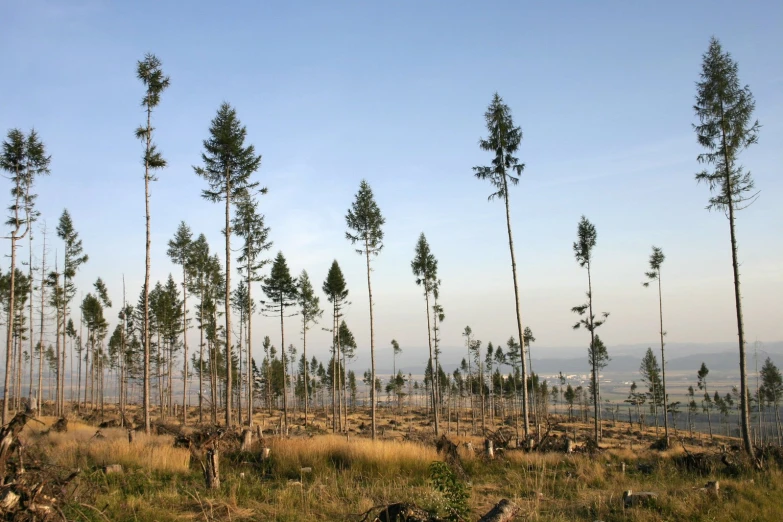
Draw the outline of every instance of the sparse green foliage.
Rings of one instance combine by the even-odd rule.
[[[574,324],[573,329],[584,328],[590,332],[591,340],[588,350],[588,355],[591,366],[591,387],[594,404],[594,434],[595,442],[597,445],[601,437],[600,414],[600,387],[597,374],[599,369],[596,363],[609,360],[604,346],[602,355],[600,347],[596,345],[596,329],[604,324],[609,316],[609,312],[603,312],[602,319],[597,320],[593,311],[593,299],[591,270],[593,257],[592,253],[597,241],[597,232],[595,227],[583,214],[578,225],[577,240],[573,244],[574,257],[581,267],[587,269],[588,279],[587,303],[572,308],[572,312],[577,313],[581,318]]]
[[[150,416],[150,377],[149,373],[150,343],[149,311],[151,234],[150,223],[150,196],[149,183],[156,180],[154,172],[166,167],[166,161],[152,140],[153,135],[152,116],[153,109],[158,106],[162,92],[170,86],[170,78],[162,72],[162,62],[153,54],[147,53],[143,60],[137,62],[137,76],[147,90],[140,104],[146,109],[146,125],[138,127],[135,134],[145,147],[142,159],[144,165],[146,228],[145,273],[142,332],[144,352],[143,359],[144,370],[143,377],[143,411],[145,431],[148,435],[151,431]]]
[[[461,481],[445,462],[439,461],[433,461],[430,465],[430,478],[434,488],[442,494],[445,501],[446,515],[447,519],[457,521],[466,520],[470,511],[469,505],[470,493],[468,488],[465,483]]]

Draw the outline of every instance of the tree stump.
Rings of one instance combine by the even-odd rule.
[[[206,463],[204,467],[205,480],[207,489],[219,489],[220,485],[219,470],[219,454],[217,448],[212,448],[207,451],[206,456]]]
[[[132,444],[134,440],[135,434],[133,430],[132,429],[128,429],[127,431],[128,435],[128,440],[129,444]]]
[[[250,450],[252,442],[252,432],[249,428],[242,431],[242,440],[240,448],[240,451],[245,452]]]
[[[104,473],[108,475],[113,474],[122,473],[123,471],[122,465],[118,464],[111,464],[113,465],[108,465],[103,468]]]
[[[68,422],[65,417],[61,417],[51,426],[51,430],[55,432],[67,432],[68,428]]]
[[[488,438],[484,441],[485,458],[490,459],[494,459],[494,444],[492,440]]]
[[[261,449],[261,460],[264,461],[268,460],[270,458],[271,450],[270,448],[266,447],[265,447]]]
[[[478,521],[481,522],[507,522],[513,519],[520,509],[512,502],[506,499],[502,499],[487,513]]]
[[[8,459],[18,441],[17,437],[24,427],[27,421],[27,416],[21,412],[16,414],[8,424],[0,430],[0,485],[5,483],[7,472],[6,468]]]
[[[567,437],[565,440],[566,440],[566,448],[565,450],[566,454],[572,454],[574,450],[574,443],[572,439]]]

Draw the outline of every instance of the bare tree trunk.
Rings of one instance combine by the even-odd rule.
[[[19,226],[11,237],[11,261],[10,272],[9,305],[9,318],[7,326],[6,339],[7,346],[3,395],[3,401],[2,422],[4,426],[7,422],[9,407],[9,392],[11,369],[11,362],[13,358],[13,316],[15,301],[15,280],[16,258],[16,236]]]
[[[149,185],[150,179],[149,166],[149,156],[151,148],[151,107],[147,104],[147,125],[145,167],[145,207],[146,215],[145,264],[144,297],[143,304],[144,308],[143,315],[143,364],[143,412],[145,433],[149,435],[151,431],[150,412],[150,339],[149,316],[149,296],[151,256],[150,197]]]
[[[217,448],[213,448],[206,451],[206,464],[204,468],[205,480],[207,489],[220,489],[219,464],[219,454]]]
[[[203,380],[204,366],[203,362],[204,346],[204,329],[205,319],[203,313],[203,307],[204,291],[203,286],[200,289],[200,301],[199,305],[200,309],[200,316],[201,324],[200,329],[199,358],[199,414],[199,423],[203,423]]]
[[[304,393],[304,422],[305,428],[307,428],[308,422],[308,364],[306,348],[306,343],[307,323],[305,315],[303,314],[303,345],[304,373],[303,377]]]
[[[232,380],[231,335],[231,304],[230,300],[231,278],[231,259],[230,240],[231,236],[230,217],[231,191],[231,172],[228,168],[226,171],[226,197],[225,220],[225,233],[226,241],[225,245],[226,267],[225,308],[225,313],[226,327],[225,331],[226,339],[226,366],[227,370],[226,389],[226,409],[225,416],[227,429],[232,426],[231,405]]]
[[[365,238],[365,249],[367,269],[368,292],[369,302],[370,323],[371,365],[371,385],[370,389],[371,405],[371,414],[372,440],[376,440],[376,397],[375,384],[376,376],[374,346],[374,328],[373,305],[371,283],[371,276],[368,240]]]
[[[37,415],[41,415],[43,387],[43,381],[44,337],[45,301],[46,256],[46,232],[44,228],[43,235],[43,241],[41,273],[41,293],[40,326],[38,347],[39,357],[38,379],[37,400]]]
[[[252,305],[253,301],[251,296],[252,284],[250,265],[250,261],[248,259],[248,280],[247,284],[248,292],[248,300],[247,339],[247,370],[248,374],[247,383],[247,392],[248,426],[252,431],[253,421],[253,387],[252,364]],[[305,369],[306,372],[306,364]]]
[[[32,232],[29,232],[29,263],[28,267],[29,271],[29,282],[30,286],[29,295],[29,348],[30,368],[29,377],[28,398],[28,402],[31,406],[33,381],[34,343],[34,331],[33,308],[33,302],[34,298],[33,293],[34,284],[33,273],[33,250],[32,245],[33,241]],[[30,225],[28,221],[28,229]]]
[[[187,292],[185,262],[183,262],[183,337],[184,349],[183,372],[183,396],[182,403],[183,415],[182,419],[183,425],[187,425],[187,408],[188,404],[187,400],[188,396],[188,353],[187,330]]]
[[[664,343],[664,335],[662,313],[662,302],[661,279],[660,267],[658,271],[659,309],[660,325],[661,359],[663,395],[664,417],[664,426],[666,443],[668,447],[669,438],[668,417],[668,409],[666,389],[666,375],[665,366]]]
[[[426,307],[425,311],[427,316],[428,343],[429,349],[429,362],[431,370],[431,397],[433,408],[435,427],[435,432],[436,438],[439,434],[439,419],[437,403],[437,394],[436,389],[437,371],[434,364],[433,355],[432,336],[430,314],[429,297],[430,290],[425,279],[425,303]],[[425,274],[425,278],[429,277]]]
[[[280,304],[281,308],[280,322],[281,334],[281,363],[283,374],[282,390],[283,400],[283,406],[284,428],[287,434],[288,428],[287,389],[286,384],[286,355],[284,341],[284,307],[283,298],[282,295]]]
[[[63,410],[60,398],[60,384],[64,367],[61,360],[61,345],[60,341],[61,325],[60,314],[56,314],[58,315],[56,323],[56,346],[55,350],[57,361],[57,379],[56,390],[55,415],[59,416],[63,415]]]
[[[596,446],[600,439],[600,427],[599,423],[600,409],[599,393],[598,389],[595,347],[595,339],[593,318],[592,299],[591,268],[589,260],[587,263],[588,279],[588,297],[589,317],[591,340],[591,349],[593,352],[593,360],[591,376],[593,388],[594,416],[594,435]]]
[[[508,236],[511,259],[515,298],[516,315],[519,339],[522,351],[524,352],[523,331],[519,295],[519,290],[517,278],[517,272],[510,217],[510,213],[508,183],[505,175],[503,176],[504,190],[504,195]],[[527,440],[529,436],[530,427],[529,422],[527,380],[527,366],[523,352],[521,358],[522,366],[522,391],[523,395],[522,406],[522,410],[524,430],[524,435]]]

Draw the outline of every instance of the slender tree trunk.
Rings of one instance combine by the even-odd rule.
[[[56,346],[55,350],[57,361],[57,375],[56,394],[55,415],[59,416],[63,415],[63,410],[60,398],[60,386],[61,376],[64,369],[61,359],[61,339],[60,335],[61,331],[61,321],[59,316],[56,322]]]
[[[594,416],[594,436],[596,445],[598,445],[600,438],[600,428],[599,424],[600,408],[599,394],[597,380],[595,336],[593,319],[592,298],[591,269],[589,260],[587,264],[588,280],[588,297],[589,317],[591,340],[591,350],[593,353],[592,370],[591,375],[593,388]]]
[[[40,326],[38,346],[39,358],[38,378],[37,405],[36,409],[37,415],[41,415],[43,386],[43,382],[44,338],[45,302],[45,298],[46,256],[46,233],[44,229],[43,238],[42,260],[41,271],[41,292]]]
[[[201,323],[200,328],[199,359],[199,424],[203,423],[203,381],[204,365],[203,361],[204,347],[204,330],[205,322],[203,306],[204,294],[203,284],[201,285],[200,292],[200,301],[199,305],[200,309],[200,319]]]
[[[337,414],[337,347],[339,331],[338,326],[339,314],[338,309],[337,298],[335,295],[333,303],[333,327],[332,368],[332,423],[333,433],[337,432],[338,421]]]
[[[303,350],[304,366],[303,370],[304,374],[303,380],[304,392],[304,422],[305,428],[307,428],[308,422],[308,364],[306,348],[307,323],[304,313],[303,316]]]
[[[29,263],[28,267],[29,271],[29,282],[30,286],[29,295],[29,347],[30,369],[29,376],[28,399],[28,404],[30,404],[32,399],[34,350],[34,331],[33,308],[33,299],[34,301],[33,290],[34,286],[33,281],[33,250],[32,245],[33,241],[32,234],[30,231],[29,236]],[[31,226],[28,220],[28,228]]]
[[[13,359],[13,349],[14,345],[13,340],[13,323],[15,300],[15,280],[16,258],[16,244],[18,228],[11,236],[11,257],[9,298],[8,302],[9,310],[9,318],[7,326],[6,339],[7,345],[5,371],[3,394],[3,402],[2,421],[3,425],[7,424],[8,413],[9,409],[9,393],[11,369],[11,362]],[[16,206],[18,209],[18,202]]]
[[[225,306],[226,334],[226,367],[227,371],[226,386],[226,409],[225,416],[227,429],[232,426],[231,405],[232,377],[231,366],[232,366],[231,351],[231,305],[230,300],[231,278],[231,259],[230,240],[231,236],[230,217],[231,191],[231,172],[228,168],[226,171],[226,192],[225,225],[226,242],[225,247],[226,267]]]
[[[737,245],[735,229],[735,223],[733,203],[729,197],[729,214],[732,256],[732,263],[734,278],[736,317],[737,321],[741,380],[740,387],[741,399],[740,403],[741,415],[741,430],[743,442],[743,446],[746,452],[751,456],[753,451],[750,436],[750,420],[748,400],[747,401],[748,392],[744,330],[741,299],[739,272],[739,266],[737,252]]]
[[[62,360],[60,366],[61,371],[58,371],[58,381],[57,385],[58,395],[58,399],[60,415],[64,415],[64,385],[66,338],[66,331],[68,307],[69,300],[67,283],[68,279],[68,259],[67,252],[64,252],[63,290],[62,323],[61,331],[62,337],[62,352],[61,356]]]
[[[183,397],[182,401],[183,415],[182,419],[183,425],[187,425],[188,387],[188,353],[187,330],[187,280],[185,266],[184,268],[185,262],[183,259],[183,337],[184,349],[183,372]]]
[[[147,103],[147,125],[145,167],[145,209],[146,213],[145,266],[144,294],[143,331],[143,412],[145,432],[148,436],[151,432],[150,407],[150,340],[151,334],[149,326],[149,294],[151,263],[151,238],[150,215],[150,192],[149,188],[150,176],[149,154],[151,149],[151,107]]]
[[[280,305],[281,307],[280,323],[281,333],[281,363],[283,375],[282,389],[283,401],[283,410],[284,428],[287,435],[288,429],[288,420],[287,397],[286,374],[286,355],[284,346],[284,307],[283,296],[281,295]]]
[[[664,432],[667,446],[668,446],[669,437],[668,416],[668,409],[666,389],[666,375],[665,366],[664,343],[664,335],[662,313],[662,302],[661,279],[661,273],[659,267],[658,272],[659,307],[660,329],[661,355],[662,380],[663,394]]]
[[[120,420],[121,426],[125,428],[125,409],[127,398],[126,363],[125,365],[126,349],[127,314],[127,309],[125,293],[125,284],[124,273],[123,276],[123,318],[121,342],[121,352],[119,355],[120,379],[119,386],[119,394]]]
[[[370,388],[371,406],[371,412],[372,440],[376,440],[376,397],[375,384],[376,376],[374,345],[374,326],[373,305],[371,283],[370,257],[368,239],[365,238],[365,249],[367,269],[368,292],[369,302],[370,323],[371,365],[371,384]]]
[[[510,213],[509,195],[507,177],[503,174],[504,191],[505,197],[504,197],[509,244],[511,259],[515,298],[516,315],[519,340],[524,351],[523,332],[519,294],[519,289],[517,277],[517,268],[513,243]],[[527,365],[522,352],[521,363],[522,361],[522,391],[523,395],[522,406],[522,410],[524,433],[526,440],[529,436],[530,429],[528,405],[527,374]]]
[[[431,323],[430,316],[429,297],[430,291],[429,284],[426,280],[429,276],[429,274],[425,274],[425,301],[427,320],[428,341],[429,353],[429,363],[431,370],[431,397],[433,408],[435,432],[435,437],[439,436],[439,418],[437,404],[437,395],[436,388],[437,372],[433,357],[433,349]]]
[[[252,307],[253,303],[251,295],[252,285],[251,271],[250,267],[251,263],[248,259],[248,274],[247,278],[248,298],[247,340],[247,370],[248,374],[247,383],[247,394],[248,426],[252,431],[253,421],[253,389],[252,366]]]

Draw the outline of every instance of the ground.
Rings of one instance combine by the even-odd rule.
[[[365,411],[350,414],[348,435],[331,434],[325,414],[319,410],[307,430],[300,426],[301,414],[288,416],[294,425],[286,438],[274,433],[279,424],[277,414],[256,413],[257,422],[264,427],[263,440],[254,439],[249,451],[239,451],[239,435],[225,433],[217,441],[220,454],[220,488],[206,489],[203,470],[204,448],[175,447],[175,437],[184,435],[197,442],[207,426],[180,427],[177,421],[162,422],[154,436],[136,432],[132,443],[125,428],[102,428],[98,434],[99,418],[70,415],[67,433],[49,430],[57,418],[43,417],[28,423],[20,436],[29,469],[46,468],[54,476],[65,476],[77,469],[82,470],[61,495],[61,508],[68,520],[156,521],[206,520],[361,520],[361,515],[374,507],[406,501],[442,518],[456,517],[462,507],[467,520],[476,520],[503,497],[519,506],[519,520],[652,520],[783,520],[783,474],[774,459],[764,459],[762,472],[731,449],[738,441],[726,438],[674,439],[670,450],[660,451],[649,448],[656,439],[654,428],[642,432],[624,422],[604,423],[604,438],[598,451],[588,453],[585,444],[592,429],[589,424],[569,423],[563,418],[550,418],[548,443],[568,437],[577,439],[577,452],[568,456],[554,444],[550,452],[528,452],[515,448],[514,440],[491,460],[483,456],[483,437],[470,434],[470,422],[462,422],[459,436],[453,420],[447,437],[459,447],[456,460],[436,451],[432,426],[423,411],[395,412],[383,409],[378,420],[380,438],[373,443],[366,430],[371,421]],[[657,497],[640,505],[625,508],[622,497],[625,490],[655,492]],[[709,456],[709,465],[688,469],[685,454]],[[104,466],[122,464],[122,473],[105,473]],[[709,481],[719,481],[719,491],[704,487]],[[268,460],[262,458],[263,447],[271,448]],[[433,467],[431,463],[448,460],[447,466]],[[499,427],[498,419],[490,425],[493,432]]]

